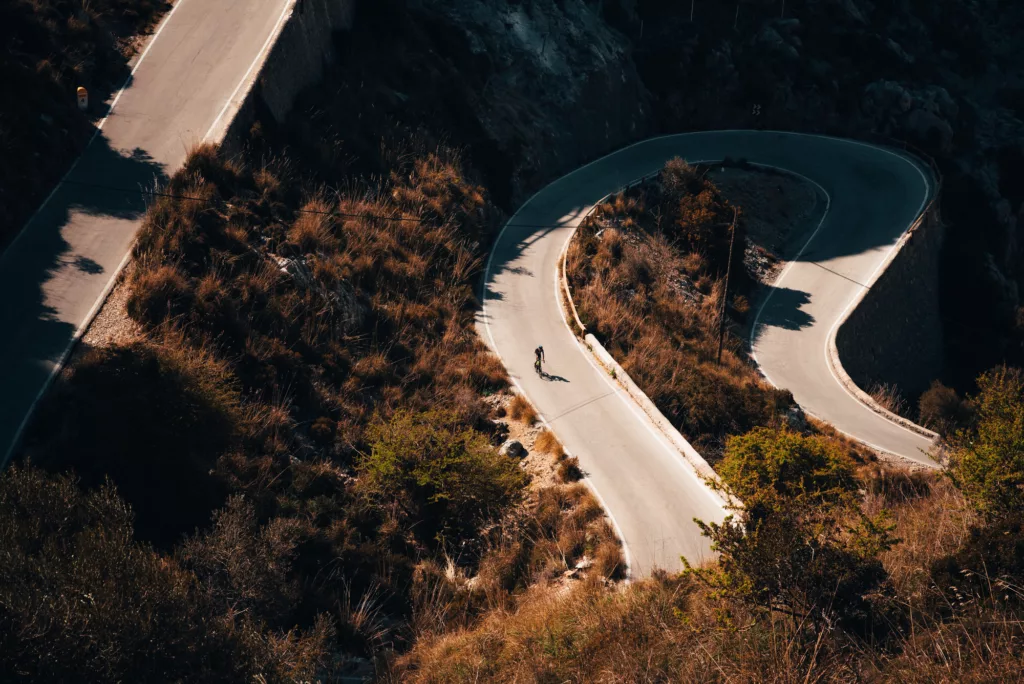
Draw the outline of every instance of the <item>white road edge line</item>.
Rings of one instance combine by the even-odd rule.
[[[491,268],[496,247],[509,226],[519,214],[522,208],[526,206],[548,186],[546,185],[531,196],[510,218],[501,229],[494,241],[486,264],[481,294],[481,318],[488,335],[492,352],[497,356],[507,371],[508,367],[497,348],[486,311],[487,291],[487,285],[490,279]],[[627,542],[620,526],[598,490],[589,477],[584,477],[584,483],[597,499],[605,513],[611,521],[617,535],[622,545],[625,566],[625,574],[627,583],[632,581],[632,556]],[[509,372],[509,377],[521,396],[530,401],[521,383]],[[542,413],[538,409],[537,413],[542,423],[547,429],[551,429],[550,424]],[[557,435],[552,428],[553,433]]]
[[[11,241],[0,255],[0,264],[3,258],[27,231],[29,226],[40,212],[46,207],[58,190],[62,186],[77,167],[82,157],[102,130],[105,124],[113,112],[121,96],[130,84],[135,73],[179,7],[184,4],[187,0],[178,0],[160,23],[132,68],[129,74],[115,95],[107,111],[98,123],[96,128],[79,155],[33,214],[25,223],[20,231]]]
[[[899,247],[902,236],[916,223],[929,199],[932,189],[932,185],[918,165],[906,157],[895,153],[882,147],[840,138],[827,138],[869,148],[888,154],[912,166],[921,176],[927,191],[914,218],[886,254],[866,282],[867,289],[872,286],[879,273],[890,261],[891,256]],[[827,334],[824,350],[826,365],[833,379],[862,409],[882,418],[891,424],[909,433],[919,437],[923,435],[875,411],[852,392],[837,376],[829,359],[829,350],[839,327],[846,319],[852,307],[861,300],[855,295],[834,323]],[[831,195],[818,182],[797,172],[772,165],[749,162],[752,166],[769,168],[799,177],[815,185],[826,197],[826,209],[817,227],[798,252],[769,287],[774,288],[778,287],[818,234],[828,216],[832,202]],[[757,360],[754,342],[758,329],[761,316],[775,289],[769,291],[759,308],[750,331],[749,340],[750,353],[762,375],[775,387],[782,389],[769,375]],[[805,411],[811,415],[829,424],[841,433],[876,450],[886,453],[894,453],[860,437],[847,433],[830,422],[817,416],[813,412]],[[893,454],[900,457],[917,462],[917,460],[902,454]]]
[[[652,425],[653,420],[622,387],[612,382],[608,377],[608,372],[596,364],[584,344],[575,334],[567,319],[562,303],[560,281],[556,267],[555,280],[555,297],[559,305],[559,312],[565,326],[583,356],[614,392],[629,408],[658,442],[684,469],[687,473],[695,477],[705,492],[713,502],[724,510],[729,510],[728,503],[708,486],[704,477],[679,451],[674,445],[670,444],[661,430]],[[616,193],[609,193],[596,202],[572,229],[560,251],[560,255],[564,254],[582,222],[592,214],[601,203]],[[622,187],[626,188],[648,177],[649,174],[645,174]],[[690,441],[683,437],[688,445]]]
[[[271,45],[279,35],[281,27],[294,8],[297,0],[289,0],[285,5],[274,27],[244,75],[228,98],[220,112],[202,139],[208,140],[227,112],[241,89],[248,81],[253,71],[263,59]]]
[[[523,207],[527,205],[552,183],[547,183],[526,200],[506,223],[495,239],[486,265],[481,297],[481,311],[483,323],[490,339],[492,351],[503,361],[495,343],[487,312],[487,290],[494,254],[494,247],[498,244],[509,226],[513,224]],[[799,135],[824,139],[865,147],[891,155],[911,165],[922,177],[928,190],[913,221],[908,226],[907,231],[916,221],[927,202],[932,190],[932,185],[918,165],[903,155],[899,155],[883,147],[837,137],[816,134],[779,131],[760,131],[764,133],[776,133],[784,135]],[[831,195],[817,182],[796,172],[766,164],[750,164],[770,168],[806,179],[819,188],[826,197],[827,203],[826,209],[816,229],[772,285],[778,285],[820,231],[831,207]],[[826,355],[826,364],[834,381],[863,409],[912,434],[920,435],[874,411],[862,402],[837,378],[827,358],[830,340],[834,330],[845,317],[850,307],[856,302],[856,297],[846,308],[827,336],[824,351]],[[707,132],[692,132],[679,134],[669,134],[641,140],[614,151],[577,168],[568,175],[583,170],[607,158],[637,146],[650,143],[654,141],[693,135],[699,135]],[[753,341],[763,311],[773,292],[769,292],[759,309],[751,328],[750,341],[751,355],[762,374],[773,386],[778,387],[757,361]],[[684,462],[687,471],[696,475],[702,486],[709,495],[714,496],[703,480],[690,464],[683,459],[676,449],[668,447],[664,440],[664,436],[656,434],[645,419],[638,416],[646,427],[651,432],[663,447],[669,449],[679,460]],[[588,479],[588,484],[601,503],[620,537],[627,560],[627,575],[630,564],[628,548],[619,526],[597,490]],[[559,312],[564,324],[576,342],[578,349],[581,344],[569,325],[561,305],[557,267],[556,265],[555,282],[555,290],[556,300],[559,304]],[[581,352],[588,362],[605,380],[636,415],[636,409],[631,402],[621,395],[621,388],[612,385],[604,376],[604,372],[596,366],[585,351],[581,348]],[[833,425],[837,431],[872,448],[886,453],[890,452],[861,438],[848,433]],[[869,279],[870,284],[884,265],[888,262],[892,251],[898,247],[898,240]],[[513,382],[521,394],[526,398],[526,393],[516,379],[510,375]],[[579,224],[573,228],[563,248],[567,248]],[[742,133],[757,132],[750,129],[737,129],[727,132]],[[550,429],[549,422],[541,416],[543,423]],[[831,423],[820,418],[808,411],[809,414],[831,425]],[[710,163],[706,161],[696,161],[690,163]],[[551,182],[557,182],[565,175]],[[594,206],[600,204],[599,200]],[[649,174],[644,174],[641,179]]]
[[[726,512],[730,510],[728,504],[709,487],[705,479],[679,451],[676,447],[670,444],[664,434],[653,426],[651,418],[622,387],[614,383],[609,379],[607,371],[596,363],[582,341],[576,336],[568,322],[562,304],[560,282],[556,268],[555,279],[555,295],[561,318],[566,329],[572,337],[581,355],[609,387],[614,395],[620,399],[671,458],[679,465],[686,474],[695,478],[699,487],[712,501],[717,506]],[[575,226],[563,246],[564,252],[579,226]],[[584,218],[593,212],[593,208]]]
[[[34,399],[13,437],[0,465],[6,464],[10,459],[19,445],[21,438],[39,403],[65,365],[71,353],[91,324],[116,284],[120,274],[131,259],[135,241],[133,239],[132,244],[112,274],[112,276],[83,321],[78,327]],[[187,0],[178,0],[161,22],[113,100],[106,114],[99,123],[83,152],[92,144],[113,112],[121,96],[130,84],[134,75],[178,8],[184,4]],[[238,90],[248,79],[249,75],[256,64],[262,57],[272,39],[278,35],[278,30],[289,9],[294,6],[294,0],[290,0],[260,52],[218,116],[218,121],[224,114]],[[0,265],[10,249],[25,232],[38,213],[42,211],[80,162],[82,155],[80,155],[18,234],[7,247],[0,257]]]
[[[13,455],[20,442],[22,436],[40,401],[64,366],[71,352],[83,336],[109,295],[122,271],[130,259],[134,245],[134,240],[132,245],[114,271],[111,278],[83,321],[78,327],[31,404],[15,433],[6,453],[0,462],[0,466],[5,465]],[[47,205],[79,164],[85,152],[92,144],[113,112],[123,93],[131,83],[134,75],[178,9],[187,1],[178,0],[160,23],[112,101],[110,106],[82,152],[40,206],[25,224],[22,229],[0,255],[0,267],[2,267],[3,258],[26,232],[36,217]]]

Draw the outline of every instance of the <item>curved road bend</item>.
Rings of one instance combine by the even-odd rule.
[[[833,138],[773,132],[733,131],[676,135],[644,141],[603,158],[555,181],[524,204],[499,236],[488,264],[480,323],[482,333],[502,359],[511,374],[584,468],[625,540],[634,577],[649,574],[653,568],[680,569],[680,554],[697,563],[710,552],[691,519],[721,520],[726,512],[672,447],[590,359],[564,321],[556,281],[560,253],[574,230],[598,200],[679,156],[691,161],[739,158],[792,171],[814,180],[831,196],[830,209],[802,254],[775,285],[761,312],[753,346],[762,369],[773,383],[791,390],[802,407],[860,440],[915,460],[928,461],[929,440],[883,418],[853,398],[830,372],[825,353],[831,328],[864,285],[870,283],[896,241],[918,216],[932,191],[928,171],[910,158],[885,149]],[[532,349],[543,343],[549,372],[562,379],[547,381],[534,374]]]
[[[291,0],[178,0],[136,61],[133,75],[96,135],[75,165],[0,258],[0,290],[6,294],[0,305],[0,356],[5,362],[0,377],[0,466],[6,460],[35,403],[75,339],[98,308],[130,250],[146,207],[140,194],[103,188],[142,189],[164,180],[180,166],[190,145],[208,139],[218,140],[223,135],[229,100],[246,91],[240,85],[258,71],[256,64],[264,55],[271,37],[288,10]]]

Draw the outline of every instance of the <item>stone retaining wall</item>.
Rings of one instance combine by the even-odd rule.
[[[301,90],[321,82],[324,72],[324,66],[335,59],[335,31],[351,28],[356,0],[290,0],[290,9],[261,64],[257,67],[244,87],[245,92],[231,111],[226,114],[228,119],[220,143],[229,150],[238,150],[246,138],[255,119],[259,103],[279,122],[284,122]]]
[[[842,365],[851,378],[861,389],[870,392],[875,383],[894,383],[908,397],[914,397],[927,389],[932,380],[940,377],[944,366],[943,336],[939,306],[939,259],[944,237],[944,228],[936,201],[911,230],[904,234],[882,273],[840,326],[836,336],[836,345]]]

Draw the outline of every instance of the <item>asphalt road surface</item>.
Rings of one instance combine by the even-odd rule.
[[[0,465],[6,460],[35,403],[72,344],[102,302],[135,239],[146,206],[139,191],[161,183],[181,165],[190,146],[204,140],[220,141],[231,112],[228,102],[237,103],[268,46],[268,40],[285,15],[289,0],[178,0],[136,61],[132,77],[82,156],[21,233],[0,256],[0,291],[6,293],[0,305],[0,355],[5,361],[0,377]]]
[[[930,440],[880,416],[852,397],[833,375],[824,356],[832,327],[863,287],[871,283],[889,251],[922,210],[933,189],[928,171],[912,159],[887,149],[827,137],[771,132],[734,131],[687,134],[651,139],[609,155],[552,183],[524,204],[497,240],[488,267],[479,327],[513,377],[581,465],[624,539],[633,576],[646,576],[655,567],[678,570],[681,556],[698,563],[710,553],[693,520],[720,521],[727,511],[646,417],[591,360],[566,324],[557,290],[557,269],[562,249],[578,224],[601,198],[656,170],[675,155],[692,162],[739,158],[784,169],[814,180],[830,198],[830,208],[801,255],[776,284],[759,317],[753,348],[764,374],[777,385],[791,390],[801,406],[857,439],[909,458],[925,461]],[[533,349],[541,343],[546,350],[549,381],[533,371]]]

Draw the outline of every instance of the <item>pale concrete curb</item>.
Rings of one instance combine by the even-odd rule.
[[[681,456],[683,460],[707,485],[708,491],[720,501],[724,508],[732,506],[721,493],[721,482],[717,474],[707,461],[698,453],[638,386],[621,366],[602,345],[593,334],[588,333],[579,316],[568,285],[566,260],[569,246],[575,236],[575,229],[563,247],[559,267],[559,277],[563,301],[578,329],[575,333],[582,338],[582,344],[593,358],[626,393]],[[644,176],[627,185],[624,189],[632,187],[657,174],[657,172]],[[605,201],[606,197],[594,204],[595,208]]]
[[[835,376],[851,395],[867,407],[890,421],[936,442],[940,439],[938,434],[884,408],[854,382],[842,365],[836,341],[839,331],[868,293],[868,289],[862,289],[833,329],[828,339],[828,347],[827,360]],[[929,216],[932,208],[928,208],[898,240],[896,246],[877,271],[882,274],[899,255],[906,244]]]
[[[621,366],[601,344],[593,334],[587,334],[584,339],[585,346],[594,358],[641,409],[662,434],[683,457],[687,464],[706,482],[720,484],[718,475],[702,456],[696,451],[638,386]],[[715,493],[724,505],[729,505],[717,491]]]

